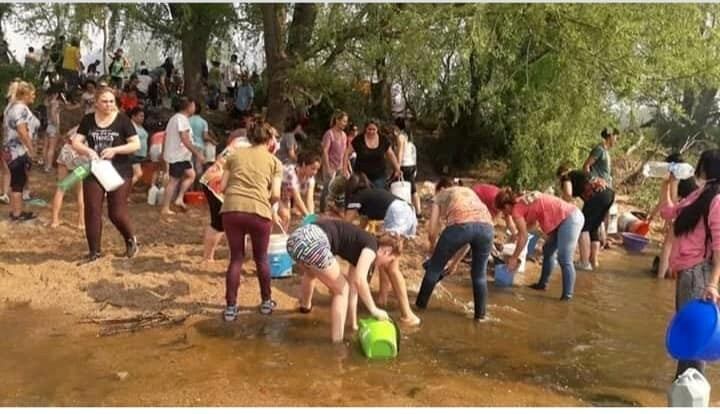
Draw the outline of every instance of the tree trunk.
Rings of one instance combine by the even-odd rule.
[[[310,47],[312,36],[317,14],[317,5],[305,3],[294,5],[293,20],[288,30],[285,19],[287,11],[285,4],[270,4],[266,3],[260,5],[263,18],[263,29],[265,52],[267,65],[268,95],[267,121],[279,130],[283,130],[287,116],[291,109],[290,103],[286,97],[289,91],[288,78],[291,67],[299,62]],[[287,32],[287,47],[285,42]]]
[[[202,90],[201,64],[207,60],[207,47],[209,40],[209,32],[200,30],[198,27],[196,30],[185,30],[182,35],[182,57],[183,67],[184,95],[192,98],[198,102],[204,102]]]
[[[285,20],[286,6],[282,4],[266,4],[260,4],[263,18],[264,45],[267,64],[268,82],[268,104],[266,120],[279,130],[283,129],[288,110],[288,106],[285,96],[287,92],[287,80],[290,64],[285,48],[284,42],[286,29]]]

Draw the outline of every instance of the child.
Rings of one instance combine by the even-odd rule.
[[[90,161],[86,158],[81,156],[73,150],[69,141],[71,137],[75,135],[78,127],[76,126],[69,131],[64,137],[64,143],[57,161],[58,169],[58,183],[76,168],[81,165]],[[58,187],[55,193],[52,204],[52,221],[49,227],[57,228],[61,222],[59,217],[63,202],[65,192]],[[77,187],[78,219],[77,225],[78,229],[84,229],[84,207],[82,187],[81,182]]]

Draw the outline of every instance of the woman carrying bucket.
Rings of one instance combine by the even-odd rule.
[[[364,219],[375,220],[383,220],[383,231],[401,237],[410,238],[416,236],[417,224],[417,218],[413,207],[405,201],[398,198],[385,189],[371,188],[370,182],[363,173],[356,173],[351,176],[346,186],[346,201],[345,220],[352,223],[360,213]],[[388,262],[385,266],[378,266],[380,281],[380,287],[379,302],[384,306],[387,301],[391,288],[394,290],[400,305],[402,316],[400,320],[406,325],[415,326],[420,324],[420,319],[413,313],[408,299],[406,283],[399,266],[399,259]]]
[[[230,261],[226,276],[226,307],[223,318],[227,321],[234,321],[238,315],[237,296],[245,249],[245,236],[249,234],[252,242],[253,256],[256,266],[261,295],[260,313],[267,315],[271,314],[276,305],[272,298],[268,252],[273,216],[271,204],[279,200],[281,188],[282,168],[281,162],[268,151],[268,145],[276,134],[274,129],[269,123],[255,125],[249,132],[248,137],[251,144],[250,148],[239,148],[226,158],[220,189],[224,198],[221,209],[222,221],[230,249]]]
[[[352,327],[357,330],[356,309],[350,302],[350,293],[352,287],[374,318],[381,320],[389,319],[387,312],[377,307],[372,297],[367,277],[373,263],[380,268],[401,255],[403,244],[402,239],[386,234],[376,237],[352,224],[339,220],[327,219],[299,227],[289,237],[287,243],[288,253],[298,264],[303,274],[301,285],[300,310],[304,313],[310,312],[312,305],[313,280],[317,278],[329,289],[331,296],[331,338],[333,342],[341,342],[344,337],[344,329],[349,310]],[[347,274],[343,274],[335,256],[339,256],[350,264]]]
[[[598,256],[600,248],[600,227],[614,202],[615,194],[603,179],[598,177],[591,179],[589,174],[581,170],[572,170],[568,164],[563,164],[558,169],[556,173],[561,185],[562,197],[566,202],[571,202],[573,197],[581,198],[584,202],[582,211],[585,220],[579,241],[580,262],[577,267],[581,270],[592,270],[599,266]]]
[[[136,237],[131,226],[127,206],[133,172],[130,156],[141,147],[136,130],[128,116],[118,111],[114,94],[110,88],[102,87],[97,89],[95,97],[96,112],[83,116],[76,134],[71,139],[73,149],[81,155],[94,160],[103,159],[112,161],[112,166],[124,180],[120,187],[108,192],[94,176],[90,176],[83,181],[83,193],[85,208],[85,229],[89,250],[86,262],[97,260],[101,254],[101,242],[103,202],[107,195],[108,205],[108,217],[122,235],[126,246],[126,256],[132,258],[136,256],[139,250]]]
[[[429,237],[431,254],[415,305],[422,310],[426,308],[436,284],[444,277],[446,266],[451,259],[465,253],[463,246],[469,244],[472,252],[471,277],[473,288],[475,321],[485,319],[487,292],[486,267],[492,247],[494,231],[492,218],[487,208],[470,188],[454,185],[450,179],[444,178],[437,183],[435,198],[429,221]],[[447,220],[447,226],[440,232],[441,219]]]
[[[562,271],[563,289],[560,300],[571,300],[573,293],[575,278],[575,270],[573,262],[573,256],[581,230],[584,224],[584,217],[577,207],[557,197],[547,194],[536,192],[531,192],[524,195],[515,194],[510,188],[506,188],[497,195],[495,202],[496,208],[513,217],[518,229],[518,236],[515,251],[507,261],[509,271],[517,270],[519,258],[528,239],[528,228],[538,223],[540,228],[548,237],[543,247],[543,261],[541,275],[539,281],[529,287],[538,290],[545,290],[555,263],[554,257],[556,253]]]
[[[693,299],[703,299],[720,304],[718,286],[720,274],[720,150],[706,150],[701,154],[696,170],[696,176],[700,187],[678,203],[673,202],[670,190],[676,180],[671,173],[663,186],[660,213],[665,220],[674,220],[673,228],[674,240],[670,257],[670,268],[678,272],[675,307],[677,311]],[[677,367],[676,377],[692,367],[703,373],[705,362],[692,360],[680,360]]]

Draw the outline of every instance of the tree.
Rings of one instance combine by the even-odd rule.
[[[163,37],[169,41],[177,41],[181,43],[183,75],[186,95],[202,102],[201,89],[201,65],[207,61],[207,52],[211,39],[224,35],[238,19],[237,12],[233,5],[228,3],[147,3],[127,6],[131,16],[150,30],[153,36]]]

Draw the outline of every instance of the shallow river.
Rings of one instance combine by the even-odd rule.
[[[182,326],[107,337],[96,337],[97,328],[57,312],[5,307],[0,314],[0,405],[536,405],[666,405],[665,393],[676,367],[664,350],[665,327],[672,314],[674,281],[657,281],[649,274],[650,254],[629,256],[619,246],[604,254],[601,272],[579,272],[575,299],[570,303],[560,303],[559,271],[554,274],[549,292],[538,292],[519,286],[509,289],[490,288],[489,321],[477,324],[464,312],[471,299],[469,279],[464,271],[444,281],[427,310],[421,313],[422,328],[403,332],[399,359],[389,362],[365,361],[353,339],[338,347],[328,343],[328,298],[319,295],[312,315],[277,312],[271,317],[260,317],[254,311],[241,315],[236,323],[225,324],[218,318],[193,318]],[[706,374],[715,390],[720,390],[720,371],[712,365]],[[535,281],[540,268],[531,264],[526,271],[526,282]],[[713,405],[720,405],[720,393],[712,396]]]

